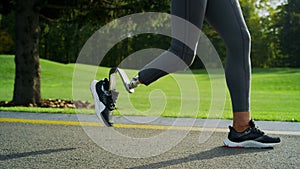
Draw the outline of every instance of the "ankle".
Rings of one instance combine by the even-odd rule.
[[[250,126],[250,124],[249,123],[251,119],[250,118],[250,112],[234,112],[233,115],[233,128],[238,132],[242,132],[249,128]]]
[[[233,129],[234,127],[235,131],[240,132],[242,132],[249,128],[251,126],[249,124],[245,125],[244,125],[235,124],[234,126],[233,124]]]
[[[133,77],[129,84],[129,88],[132,89],[138,87],[141,83],[138,78],[138,76],[134,77]]]

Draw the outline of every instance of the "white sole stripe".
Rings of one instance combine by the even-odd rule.
[[[251,140],[249,140],[241,142],[234,142],[230,141],[227,137],[224,141],[225,146],[232,147],[236,147],[253,148],[264,148],[273,147],[280,144],[281,143],[263,143]]]

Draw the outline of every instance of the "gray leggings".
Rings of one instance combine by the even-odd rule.
[[[226,80],[231,97],[233,110],[235,112],[242,112],[249,111],[249,98],[251,66],[250,65],[250,48],[251,42],[250,35],[244,20],[238,0],[172,0],[171,9],[171,14],[184,19],[201,29],[204,19],[216,30],[223,40],[226,46],[227,52],[226,68],[225,69]],[[184,67],[178,66],[174,66],[174,61],[170,61],[171,55],[176,55],[188,65],[191,65],[195,56],[194,51],[197,46],[197,40],[193,40],[201,35],[191,35],[190,33],[179,30],[172,21],[172,36],[178,34],[185,34],[186,38],[190,38],[192,43],[194,43],[194,49],[189,48],[183,43],[173,38],[168,52],[165,52],[141,69],[138,75],[141,83],[148,85],[161,77],[173,72],[184,69]],[[168,70],[163,70],[159,69],[161,65]]]

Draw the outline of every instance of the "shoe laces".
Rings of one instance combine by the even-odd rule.
[[[111,110],[115,109],[115,105],[113,100],[112,95],[110,90],[108,90],[109,88],[109,83],[107,79],[104,79],[104,82],[101,87],[102,92],[104,93],[106,97],[102,98],[105,99],[105,103],[106,102],[109,109],[110,110]]]
[[[105,89],[103,84],[101,87],[102,92],[107,96],[111,96],[111,92],[106,90]]]
[[[259,134],[263,135],[265,133],[259,129],[258,126],[255,125],[254,120],[251,119],[249,122],[250,127],[253,132]]]

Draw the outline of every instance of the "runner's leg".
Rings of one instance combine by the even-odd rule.
[[[172,0],[171,9],[171,14],[179,17],[184,19],[189,22],[198,27],[197,31],[190,31],[195,30],[188,25],[190,24],[178,24],[177,19],[172,19],[172,37],[177,37],[184,40],[184,42],[182,42],[173,38],[171,42],[171,45],[168,51],[164,52],[158,57],[141,69],[138,75],[138,79],[142,84],[148,85],[161,77],[179,70],[183,70],[189,66],[193,62],[194,58],[194,51],[197,46],[196,45],[199,39],[200,34],[199,30],[201,29],[205,14],[207,0]],[[185,44],[188,43],[189,47]]]
[[[249,93],[250,89],[250,76],[251,72],[250,59],[250,47],[251,43],[250,36],[248,29],[244,20],[240,6],[238,0],[209,0],[207,4],[206,18],[209,23],[215,28],[225,42],[227,50],[227,55],[226,66],[225,70],[227,83],[230,93],[234,112],[249,112],[250,106],[250,97]]]

